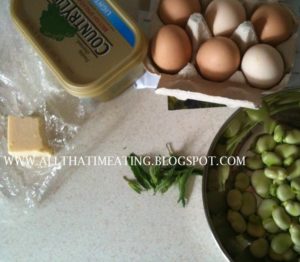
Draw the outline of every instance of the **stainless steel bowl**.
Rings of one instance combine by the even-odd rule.
[[[209,156],[222,155],[226,156],[239,155],[243,147],[256,129],[261,128],[272,128],[273,119],[295,127],[300,128],[300,90],[287,91],[268,96],[264,100],[264,107],[258,111],[242,109],[238,110],[222,127],[213,142],[208,153]],[[232,175],[238,167],[206,166],[204,170],[203,183],[203,199],[206,216],[213,235],[219,246],[229,261],[239,262],[256,261],[273,261],[269,258],[261,259],[256,259],[250,254],[249,249],[243,238],[235,236],[237,235],[231,228],[226,218],[226,214],[228,209],[226,202],[226,193],[232,186]]]

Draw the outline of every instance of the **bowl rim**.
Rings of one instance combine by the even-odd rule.
[[[211,218],[208,205],[207,190],[208,173],[210,169],[210,165],[206,165],[204,168],[203,172],[202,185],[202,199],[204,207],[205,214],[206,220],[209,226],[211,234],[212,234],[215,241],[225,257],[228,261],[234,262],[233,258],[230,255],[219,238],[212,221],[212,216]],[[244,112],[244,108],[239,108],[229,117],[221,127],[215,136],[213,142],[212,142],[208,151],[208,155],[211,155],[213,152],[217,143],[227,127],[230,122],[243,112]]]

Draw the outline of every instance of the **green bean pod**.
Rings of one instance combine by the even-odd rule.
[[[271,199],[263,199],[258,208],[257,213],[260,217],[260,218],[264,220],[265,219],[272,217],[272,213],[274,209],[278,207],[278,203],[275,200]]]
[[[240,210],[240,209],[242,205],[242,195],[240,191],[236,189],[229,191],[227,195],[227,203],[230,208],[236,211]]]
[[[277,226],[272,217],[270,217],[264,220],[263,221],[263,226],[266,231],[272,234],[278,233],[280,230],[281,229]]]
[[[225,185],[229,177],[230,173],[230,166],[228,165],[221,165],[223,166],[219,166],[217,170],[219,186],[220,189],[225,188]]]
[[[299,159],[295,161],[293,165],[291,165],[288,169],[288,179],[291,180],[295,178],[300,177],[300,159]]]
[[[293,243],[292,244],[291,236],[287,233],[280,233],[273,238],[271,242],[271,247],[274,252],[280,255],[283,255],[289,250]]]
[[[274,209],[272,213],[272,217],[274,220],[274,221],[279,228],[283,230],[287,230],[289,227],[291,223],[291,219],[284,209],[285,208],[279,207],[278,207]]]
[[[289,200],[289,201],[284,202],[283,205],[287,213],[291,215],[292,216],[297,217],[295,216],[300,216],[300,203],[298,202]]]
[[[246,167],[252,170],[258,170],[263,168],[264,166],[264,165],[260,156],[258,155],[253,155],[255,156],[250,156],[246,158]]]
[[[240,119],[236,118],[232,120],[229,124],[224,133],[224,137],[229,138],[231,138],[237,135],[240,130],[241,126],[241,122]]]
[[[273,136],[269,135],[261,135],[263,136],[259,137],[256,143],[256,152],[260,154],[261,154],[266,151],[272,151],[275,147],[276,146],[276,142],[274,141]]]
[[[250,178],[247,174],[243,173],[239,173],[239,175],[238,173],[235,179],[235,185],[234,185],[236,189],[239,189],[241,191],[245,191],[250,185]]]
[[[254,194],[253,194],[249,192],[244,192],[242,196],[242,206],[240,210],[241,213],[245,216],[249,216],[255,213],[257,208],[257,202],[255,197]]]
[[[292,242],[293,240],[294,245],[299,246],[300,246],[300,225],[298,224],[292,224],[290,227],[289,231],[291,236]]]
[[[262,197],[268,197],[269,195],[270,188],[272,184],[272,180],[266,177],[263,170],[256,170],[251,176],[251,183],[257,194]]]
[[[285,136],[285,130],[283,126],[281,125],[277,125],[274,130],[274,134],[273,136],[274,140],[278,143],[282,143],[283,140]]]
[[[292,189],[290,185],[286,184],[281,184],[277,189],[276,194],[277,198],[281,201],[283,202],[294,199],[295,198],[295,194]]]
[[[287,131],[285,136],[283,140],[284,143],[295,145],[300,145],[300,130],[294,129],[293,130],[289,130]]]
[[[291,157],[297,157],[299,154],[299,148],[295,145],[284,144],[280,144],[275,147],[275,152],[280,156],[285,159]]]
[[[238,212],[237,211],[229,210],[227,214],[227,219],[234,231],[241,234],[245,232],[247,228],[247,225],[245,220],[242,215]]]
[[[287,171],[283,168],[279,167],[267,167],[264,172],[265,176],[271,179],[276,180],[282,181],[286,179],[288,175]]]
[[[267,152],[267,151],[262,153],[262,161],[265,165],[269,167],[274,166],[280,166],[282,165],[282,161],[281,157],[276,154],[277,153],[271,152]]]
[[[251,244],[250,249],[250,251],[253,256],[257,258],[262,258],[266,256],[268,254],[269,250],[269,244],[267,240],[263,238],[261,238],[256,240]]]

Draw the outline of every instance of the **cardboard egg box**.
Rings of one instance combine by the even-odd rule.
[[[197,70],[195,64],[195,56],[201,44],[210,38],[213,37],[203,15],[207,6],[212,0],[201,0],[202,12],[191,15],[185,28],[192,41],[193,51],[193,59],[177,74],[167,74],[159,72],[157,68],[153,63],[150,56],[146,59],[145,64],[146,73],[137,81],[137,88],[154,88],[156,94],[174,97],[180,100],[195,100],[212,103],[221,104],[231,107],[260,108],[263,96],[280,91],[286,88],[290,79],[295,59],[297,40],[297,34],[298,24],[297,17],[291,12],[295,21],[295,33],[286,41],[275,47],[281,54],[285,64],[285,74],[280,82],[272,88],[268,89],[261,89],[255,88],[248,84],[243,72],[239,70],[232,75],[229,79],[223,82],[215,82],[204,79]],[[241,52],[242,57],[248,48],[259,43],[258,39],[251,21],[246,21],[239,25],[230,38],[237,44]],[[151,9],[147,16],[150,23],[147,29],[151,38],[163,25],[157,13],[160,0],[152,0],[151,5]],[[241,0],[244,5],[247,13],[247,18],[249,18],[258,5],[268,2],[277,2],[275,1]]]

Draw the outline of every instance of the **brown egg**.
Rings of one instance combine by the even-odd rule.
[[[182,69],[191,60],[192,52],[192,45],[190,40],[187,34],[181,27],[174,25],[166,25],[161,28],[153,39],[151,43],[151,53],[153,61],[162,72],[171,73],[176,73]]]
[[[209,80],[214,81],[221,82],[226,80],[232,76],[234,72],[236,72],[240,65],[241,56],[240,55],[240,51],[237,45],[231,39],[223,37],[215,37],[210,39],[200,46],[199,50],[197,54],[196,61],[200,72],[202,76]]]
[[[185,26],[190,16],[194,13],[201,12],[201,9],[200,0],[162,0],[159,7],[159,15],[162,21],[166,24],[175,24],[181,26]]]
[[[289,10],[281,5],[277,3],[273,3],[271,4],[264,4],[257,8],[253,14],[251,20],[254,26],[256,32],[261,42],[273,45],[277,45],[283,42],[289,38],[292,34],[294,29],[294,23],[293,18]]]

